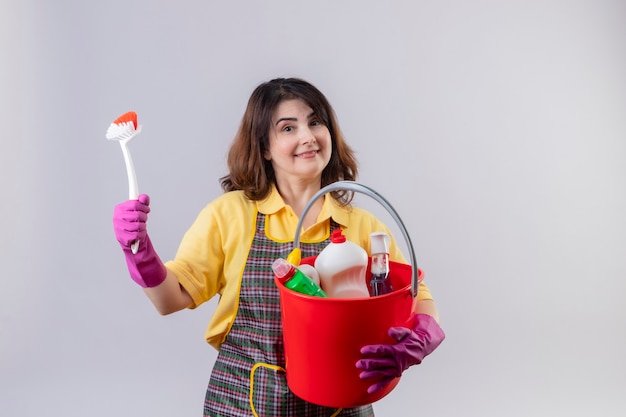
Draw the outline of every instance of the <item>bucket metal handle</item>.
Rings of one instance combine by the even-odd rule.
[[[418,291],[418,269],[413,245],[409,235],[403,222],[391,204],[380,194],[371,188],[354,181],[337,181],[326,186],[316,192],[305,206],[298,222],[294,239],[294,252],[300,253],[300,238],[303,220],[310,209],[317,199],[326,194],[333,191],[350,191],[364,194],[372,198],[382,205],[387,210],[399,227],[408,247],[410,260],[412,267],[412,279],[411,290],[413,298],[417,297]]]

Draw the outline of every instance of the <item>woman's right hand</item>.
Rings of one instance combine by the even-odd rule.
[[[123,250],[128,268],[132,279],[143,288],[157,287],[167,278],[167,270],[154,249],[148,236],[146,226],[147,216],[150,211],[149,205],[150,199],[148,195],[142,193],[137,200],[130,200],[115,206],[113,220],[115,235]],[[136,253],[131,252],[131,244],[139,240],[139,246]]]
[[[115,236],[124,251],[130,251],[131,243],[137,241],[141,242],[145,240],[147,236],[147,231],[146,224],[150,208],[149,206],[150,200],[149,196],[145,194],[140,194],[137,200],[129,200],[115,206],[114,210],[113,221]]]

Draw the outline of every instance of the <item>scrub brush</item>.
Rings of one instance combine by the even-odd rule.
[[[106,138],[110,140],[115,140],[119,141],[123,154],[127,171],[129,190],[129,200],[138,200],[138,188],[136,176],[133,163],[130,152],[128,148],[128,142],[140,133],[142,126],[137,124],[137,113],[130,111],[117,118],[108,128],[106,134]],[[131,245],[132,254],[136,254],[138,249],[139,241],[134,241]]]

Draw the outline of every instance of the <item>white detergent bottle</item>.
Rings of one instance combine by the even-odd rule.
[[[319,275],[321,286],[330,298],[361,298],[370,296],[368,286],[366,280],[366,276],[368,261],[368,254],[362,247],[352,242],[347,241],[341,230],[337,229],[331,234],[331,242],[320,252],[315,261],[315,268]]]

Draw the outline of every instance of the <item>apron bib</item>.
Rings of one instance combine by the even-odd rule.
[[[205,399],[204,416],[231,416],[280,417],[284,416],[313,417],[351,416],[374,417],[371,405],[348,409],[338,409],[320,406],[305,401],[294,395],[287,386],[285,371],[285,362],[279,292],[275,285],[271,265],[276,258],[286,258],[293,248],[293,242],[275,242],[267,237],[265,231],[265,215],[257,213],[256,230],[242,278],[239,299],[239,307],[231,329],[220,348],[210,379]],[[316,256],[330,241],[329,239],[316,243],[301,243],[302,257]],[[331,233],[339,226],[331,220]]]

